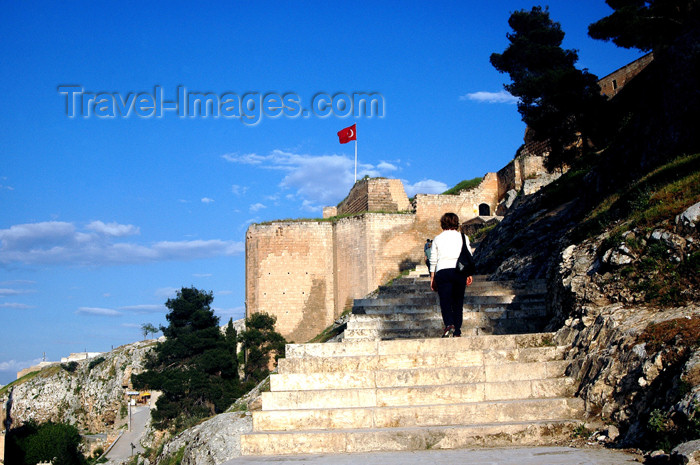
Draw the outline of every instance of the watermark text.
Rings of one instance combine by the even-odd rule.
[[[264,118],[276,118],[283,117],[294,118],[325,117],[383,118],[385,114],[385,99],[379,92],[330,93],[318,92],[307,100],[294,92],[279,93],[275,92],[247,92],[243,93],[227,92],[219,93],[190,91],[184,86],[178,86],[173,94],[167,95],[162,86],[155,86],[152,92],[131,92],[124,94],[116,92],[89,92],[79,85],[59,85],[56,90],[64,98],[65,114],[70,118],[89,118],[93,117],[106,119],[135,117],[144,118],[163,118],[170,115],[180,118],[215,118],[238,119],[246,125],[256,125]]]

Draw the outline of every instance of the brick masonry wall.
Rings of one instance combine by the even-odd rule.
[[[404,270],[423,262],[423,243],[441,232],[439,218],[448,210],[457,213],[463,223],[479,215],[479,205],[486,204],[493,215],[504,187],[500,185],[510,174],[487,173],[479,186],[459,195],[416,195],[416,213],[363,213],[330,221],[279,222],[262,225],[250,225],[246,237],[246,314],[263,311],[277,316],[277,330],[290,341],[306,342],[319,333],[352,304],[353,299],[363,297]],[[410,204],[399,180],[374,179],[357,182],[348,196],[338,207],[338,215],[355,208],[402,209]],[[514,165],[510,171],[535,169],[536,162],[526,160]]]
[[[409,211],[411,207],[401,181],[397,179],[369,178],[356,182],[347,197],[337,206],[337,215],[353,214],[357,214],[369,211],[376,212],[394,212]]]
[[[515,160],[513,160],[496,173],[499,187],[498,197],[502,198],[508,191],[513,189],[518,190],[521,183],[521,179],[519,165],[515,163]]]
[[[631,63],[623,67],[604,77],[598,81],[598,84],[601,89],[601,94],[605,95],[610,98],[614,97],[629,81],[637,75],[649,64],[653,61],[653,53],[648,54],[643,56]]]
[[[459,216],[461,222],[467,221],[479,215],[479,205],[484,204],[488,205],[491,215],[493,215],[499,200],[499,181],[496,173],[487,173],[479,186],[458,195],[420,194],[416,195],[416,214],[418,222],[428,222],[440,218],[444,213],[453,212]]]
[[[337,211],[338,215],[352,214],[367,211],[369,210],[369,197],[368,193],[369,187],[367,180],[360,180],[353,185],[348,195],[337,207]]]
[[[290,341],[305,342],[320,332],[333,321],[334,294],[333,249],[333,232],[331,222],[282,222],[263,225],[250,225],[246,235],[246,314],[265,312],[277,316],[276,329]]]

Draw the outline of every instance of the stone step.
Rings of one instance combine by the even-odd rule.
[[[403,387],[368,389],[345,389],[302,391],[262,392],[262,407],[263,411],[276,410],[327,409],[339,408],[390,407],[442,404],[455,404],[476,402],[543,398],[569,397],[573,395],[575,390],[573,380],[569,378],[552,378],[536,380],[485,383],[473,383],[454,385]]]
[[[344,337],[344,341],[348,341],[358,337],[369,337],[390,340],[394,338],[408,339],[413,338],[441,338],[444,330],[442,319],[436,318],[431,320],[425,319],[410,321],[388,322],[379,321],[375,323],[369,322],[361,322],[357,324],[348,323]],[[482,321],[470,320],[465,318],[461,330],[463,336],[473,336],[493,334],[512,334],[534,332],[547,324],[548,320],[542,317],[534,317],[532,318],[506,319],[494,319]]]
[[[546,292],[546,280],[532,280],[526,283],[518,283],[511,281],[488,281],[484,275],[476,276],[472,284],[467,288],[467,292],[471,289],[487,289],[498,290],[517,293],[542,293]],[[430,277],[419,277],[417,278],[400,278],[393,281],[390,285],[382,286],[378,288],[379,293],[385,292],[392,293],[398,290],[407,290],[412,288],[429,289]]]
[[[408,305],[386,306],[366,306],[353,308],[352,315],[383,315],[406,314],[411,315],[439,313],[440,309],[439,305],[435,304],[434,305],[416,306]],[[463,312],[501,312],[510,310],[528,312],[535,314],[547,315],[546,305],[539,303],[524,303],[500,304],[487,304],[475,305],[465,304],[463,308]]]
[[[280,373],[270,375],[270,388],[271,392],[284,391],[311,391],[329,389],[367,389],[393,387],[433,386],[442,384],[487,383],[555,378],[564,376],[570,362],[565,360],[555,360],[546,362],[515,362],[490,365],[476,365],[460,367],[425,367],[388,370],[343,372],[342,371],[297,373]]]
[[[428,324],[432,330],[434,322],[442,324],[442,316],[439,310],[410,313],[403,312],[385,313],[351,314],[346,326],[350,329],[373,328],[379,327],[386,328],[417,327],[421,324]],[[480,311],[474,311],[466,308],[463,312],[463,324],[493,324],[495,320],[511,319],[546,318],[548,314],[545,308],[534,308],[526,310],[497,308]]]
[[[421,295],[398,296],[382,298],[366,299],[354,299],[353,308],[368,307],[418,306],[426,306],[439,305],[439,299],[437,294]],[[544,296],[540,294],[534,294],[516,295],[512,294],[496,295],[480,295],[466,294],[464,300],[465,305],[503,304],[524,303],[539,303],[544,304],[546,301]]]
[[[534,333],[545,327],[549,320],[543,317],[535,317],[526,319],[506,319],[494,320],[490,323],[478,324],[465,321],[461,329],[463,336],[477,336]],[[401,329],[369,328],[361,329],[345,329],[343,336],[343,342],[359,341],[412,339],[419,338],[441,338],[443,329],[442,324],[436,324],[432,327]]]
[[[384,341],[364,341],[333,343],[286,344],[285,358],[346,356],[361,355],[380,355],[409,354],[416,355],[430,353],[450,353],[468,350],[492,350],[519,349],[531,347],[546,347],[551,345],[554,333],[532,333],[528,334],[522,334],[470,337],[447,339],[427,339]]]
[[[337,408],[304,410],[252,411],[253,431],[269,431],[394,428],[421,426],[463,425],[468,424],[571,419],[583,417],[584,401],[576,398],[547,398],[545,399],[533,399],[408,406],[386,407]]]
[[[433,305],[431,306],[367,306],[353,310],[350,319],[366,315],[370,317],[376,316],[389,319],[395,316],[404,315],[404,319],[415,319],[415,316],[421,317],[428,317],[432,315],[440,315],[440,309],[439,305]],[[496,304],[474,305],[466,305],[462,308],[464,313],[487,313],[492,314],[509,312],[513,312],[514,317],[548,316],[547,308],[541,304],[524,304]]]
[[[241,451],[243,455],[273,455],[339,453],[355,453],[381,451],[399,451],[485,447],[533,446],[568,441],[574,429],[582,423],[577,419],[541,422],[518,422],[429,427],[370,429],[357,430],[270,432],[259,432],[241,435]]]
[[[497,350],[487,349],[483,350],[469,349],[459,351],[411,354],[330,356],[326,357],[321,356],[297,358],[286,358],[278,360],[278,374],[309,373],[351,372],[421,368],[478,366],[513,362],[522,363],[543,362],[560,360],[564,358],[566,347],[560,346],[513,348]]]

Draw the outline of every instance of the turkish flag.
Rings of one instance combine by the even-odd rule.
[[[339,140],[340,144],[344,144],[356,139],[356,123],[351,126],[343,129],[337,133]]]

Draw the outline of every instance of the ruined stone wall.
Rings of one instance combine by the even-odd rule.
[[[501,185],[497,173],[488,173],[479,186],[459,195],[416,195],[416,213],[385,213],[367,212],[367,208],[383,211],[407,211],[409,203],[400,180],[370,179],[357,182],[348,196],[337,208],[338,216],[360,208],[361,214],[325,221],[281,222],[250,226],[246,238],[246,314],[265,312],[277,316],[276,329],[290,341],[305,342],[317,335],[353,303],[353,299],[363,297],[406,269],[411,269],[423,261],[423,245],[426,238],[432,238],[441,232],[439,218],[446,212],[455,212],[463,223],[479,215],[479,205],[486,204],[493,216],[500,199]]]
[[[355,183],[347,197],[337,206],[337,215],[356,214],[370,211],[377,212],[397,212],[410,210],[411,206],[409,202],[400,180],[396,179],[371,178],[361,180]]]
[[[653,53],[649,53],[629,64],[604,77],[598,81],[598,84],[601,89],[601,94],[611,98],[615,96],[628,82],[636,76],[648,65],[652,62],[654,58]]]
[[[516,160],[513,160],[496,173],[499,187],[498,196],[499,198],[503,198],[508,191],[513,190],[518,190],[522,184],[520,168],[520,164],[516,163]]]
[[[377,179],[367,181],[375,181],[369,183],[369,192],[368,211],[379,212],[399,212],[411,210],[411,205],[400,180],[396,179]]]
[[[369,197],[368,193],[369,189],[369,184],[368,180],[360,180],[354,184],[347,196],[337,207],[337,214],[340,215],[358,213],[369,211]]]
[[[290,341],[305,342],[320,332],[333,321],[334,294],[333,243],[333,227],[331,222],[308,221],[304,222],[279,222],[261,225],[250,225],[246,235],[246,315],[257,312],[265,312],[277,316],[276,329]]]
[[[463,223],[479,215],[479,205],[484,203],[488,205],[492,216],[495,212],[499,199],[499,181],[496,173],[487,173],[479,186],[457,195],[423,194],[416,195],[416,216],[418,222],[427,222],[440,218],[445,212],[455,212]]]
[[[334,226],[335,283],[334,310],[335,315],[339,315],[347,307],[352,305],[352,299],[369,293],[370,280],[367,266],[368,246],[368,231],[365,225],[364,215],[341,218]]]

